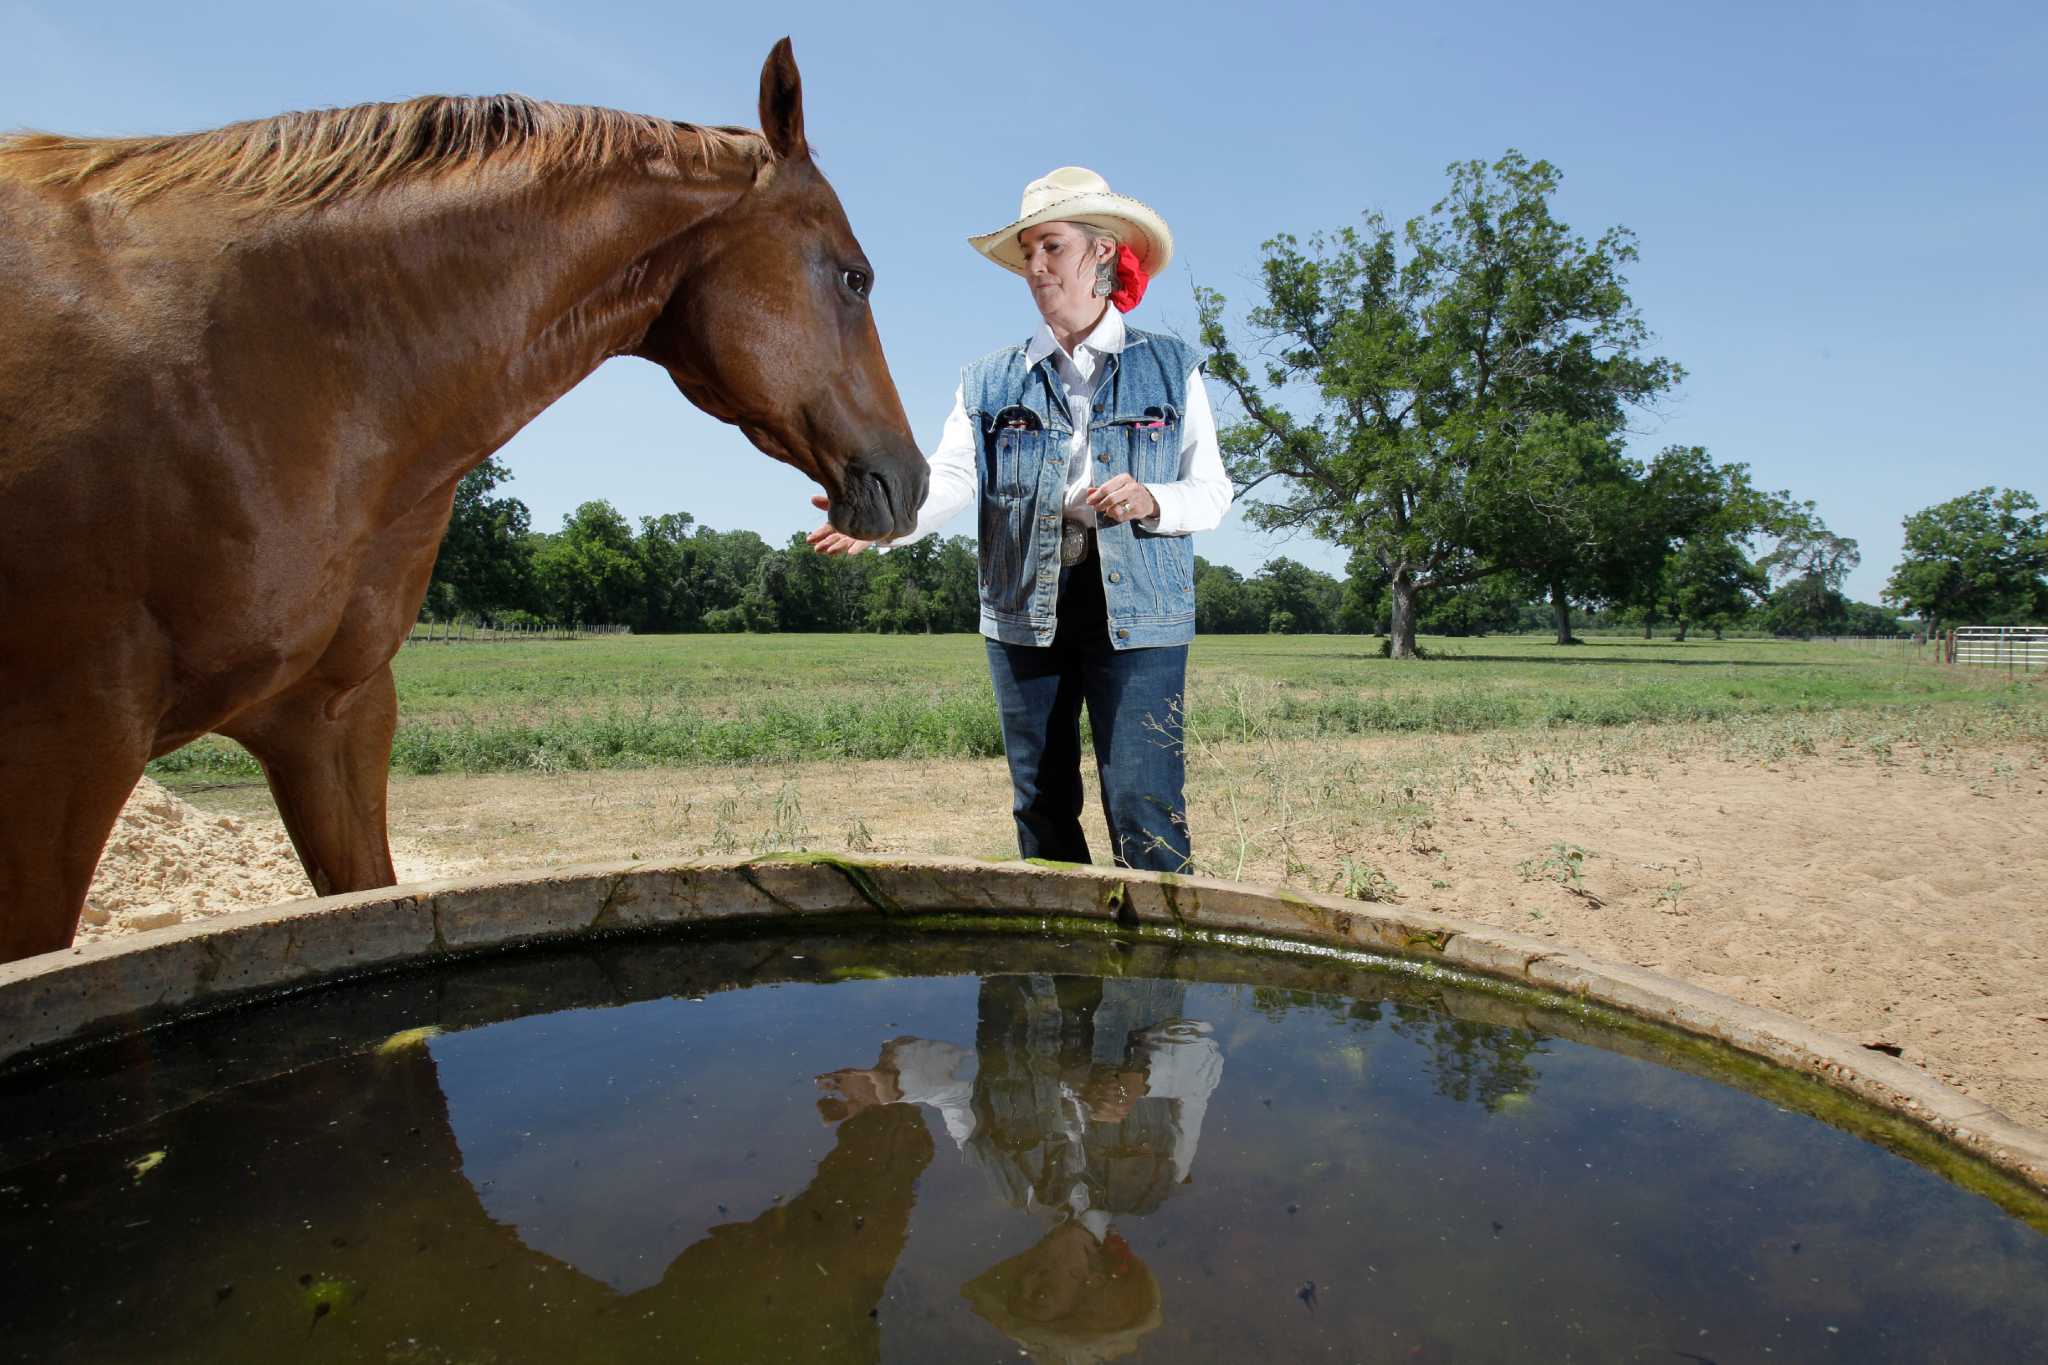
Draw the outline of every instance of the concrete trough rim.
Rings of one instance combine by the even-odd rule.
[[[784,854],[670,861],[622,861],[425,882],[254,909],[0,965],[0,1067],[235,1003],[340,979],[501,949],[695,925],[879,914],[1088,919],[1198,937],[1252,935],[1277,947],[1333,948],[1426,963],[1590,1003],[1713,1042],[1810,1078],[1906,1120],[2038,1192],[2048,1193],[2048,1138],[1911,1065],[1792,1018],[1658,974],[1455,917],[1253,884],[1072,865],[945,858]]]

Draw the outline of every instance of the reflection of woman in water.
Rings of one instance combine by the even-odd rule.
[[[1039,1213],[1050,1226],[1039,1244],[970,1281],[963,1291],[979,1313],[1019,1343],[1052,1359],[1109,1359],[1128,1353],[1160,1321],[1157,1281],[1111,1227],[1113,1217],[1147,1215],[1190,1177],[1206,1105],[1220,1078],[1222,1059],[1207,1024],[1183,1018],[1183,983],[1029,975],[985,978],[981,984],[975,1054],[934,1040],[900,1038],[885,1045],[875,1067],[843,1070],[818,1079],[837,1093],[820,1102],[829,1119],[880,1103],[924,1103],[938,1109],[954,1142],[1010,1205]]]
[[[999,1264],[964,1285],[962,1293],[980,1315],[1039,1359],[1066,1362],[1109,1361],[1133,1352],[1143,1335],[1161,1323],[1161,1295],[1156,1279],[1115,1231],[1099,1241],[1078,1222],[1061,1222],[1030,1249]]]

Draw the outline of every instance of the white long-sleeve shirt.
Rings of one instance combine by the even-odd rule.
[[[1199,365],[1187,378],[1179,478],[1146,486],[1159,506],[1157,514],[1136,523],[1159,535],[1183,535],[1216,528],[1232,502],[1232,487],[1222,461],[1213,412]],[[1094,329],[1070,353],[1059,346],[1048,325],[1041,323],[1027,346],[1027,363],[1034,365],[1051,355],[1056,379],[1069,407],[1073,427],[1064,501],[1066,518],[1089,526],[1097,524],[1096,512],[1085,503],[1086,491],[1098,482],[1089,431],[1089,409],[1104,372],[1103,357],[1123,351],[1128,337],[1122,314],[1111,306]],[[953,406],[931,457],[929,489],[913,531],[891,544],[904,544],[934,533],[974,503],[979,491],[975,435],[964,406],[964,394],[957,386]]]

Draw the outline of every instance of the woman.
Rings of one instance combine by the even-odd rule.
[[[981,618],[1014,787],[1014,810],[1022,856],[1089,862],[1081,824],[1079,712],[1088,709],[1113,857],[1120,866],[1184,872],[1190,865],[1180,724],[1188,644],[1194,631],[1192,532],[1215,528],[1232,499],[1197,355],[1177,338],[1128,328],[1122,319],[1172,257],[1171,234],[1159,215],[1082,167],[1063,167],[1026,186],[1018,221],[969,242],[993,263],[1024,277],[1042,321],[1031,338],[967,365],[931,465],[930,490],[908,542],[936,531],[972,502],[979,508]],[[825,554],[858,553],[870,544],[821,527],[808,540]]]

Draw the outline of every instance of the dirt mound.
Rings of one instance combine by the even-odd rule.
[[[203,813],[146,777],[130,797],[105,848],[93,881],[77,939],[88,941],[312,895],[311,887],[280,824]]]

